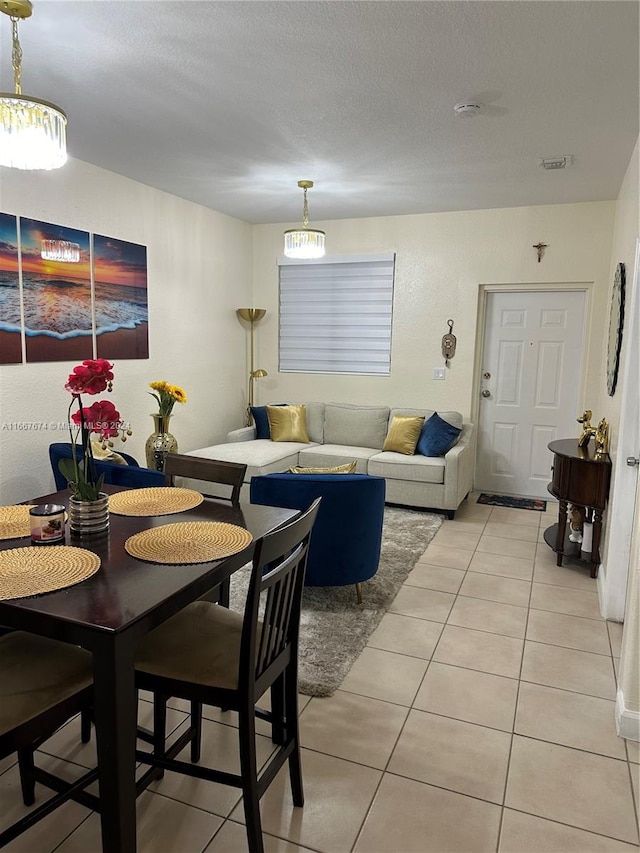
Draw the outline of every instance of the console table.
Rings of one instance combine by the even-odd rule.
[[[557,565],[561,567],[564,556],[583,561],[590,566],[590,576],[596,578],[600,557],[599,550],[601,534],[602,514],[608,498],[611,468],[611,462],[608,455],[596,459],[594,446],[579,447],[576,439],[563,439],[549,443],[548,447],[554,455],[552,470],[552,480],[548,487],[548,492],[559,500],[558,523],[551,526],[544,533],[545,542],[557,553]],[[582,507],[593,512],[593,530],[592,547],[590,553],[581,552],[581,544],[569,541],[567,527],[567,507],[569,503]]]

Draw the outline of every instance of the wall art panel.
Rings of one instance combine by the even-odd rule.
[[[21,307],[20,300],[18,243],[16,216],[0,212],[0,364],[22,363]]]
[[[26,356],[27,362],[47,362],[88,359],[93,356],[93,337],[89,232],[20,217],[20,228]]]
[[[111,360],[149,358],[148,334],[147,268],[146,246],[96,234],[93,238],[95,309],[97,356]]]

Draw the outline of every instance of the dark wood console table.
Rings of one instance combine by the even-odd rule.
[[[559,500],[558,523],[553,525],[544,532],[544,540],[557,554],[557,565],[561,567],[564,556],[583,561],[590,566],[591,576],[595,578],[600,561],[599,549],[601,536],[602,514],[608,498],[611,468],[611,462],[608,454],[601,458],[595,458],[595,450],[593,445],[582,448],[575,439],[564,439],[551,442],[548,447],[554,455],[552,470],[552,480],[548,487],[548,492]],[[587,553],[581,551],[581,545],[569,541],[567,527],[567,507],[569,503],[580,506],[593,511],[593,534],[591,551]]]

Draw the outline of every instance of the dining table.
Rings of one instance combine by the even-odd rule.
[[[22,598],[0,599],[0,626],[29,632],[85,648],[92,654],[94,686],[94,719],[97,745],[102,843],[103,853],[133,853],[136,849],[136,776],[137,697],[134,663],[136,644],[145,635],[191,603],[201,598],[251,559],[255,541],[299,515],[297,510],[242,503],[236,506],[213,499],[205,499],[197,506],[171,515],[125,515],[110,513],[110,528],[104,533],[80,537],[67,532],[64,544],[85,549],[99,557],[100,568],[83,581],[52,592]],[[167,565],[133,557],[124,546],[131,536],[155,527],[176,522],[221,522],[243,528],[252,535],[252,542],[238,552],[207,562]],[[33,499],[28,504],[58,504],[68,507],[69,491],[65,490]],[[0,541],[0,551],[31,545],[29,539],[7,539]],[[112,495],[123,489],[104,485],[104,491]]]

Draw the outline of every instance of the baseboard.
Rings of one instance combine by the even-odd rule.
[[[640,741],[640,713],[625,708],[624,697],[622,690],[618,690],[616,698],[615,713],[616,728],[619,736],[631,740]]]

